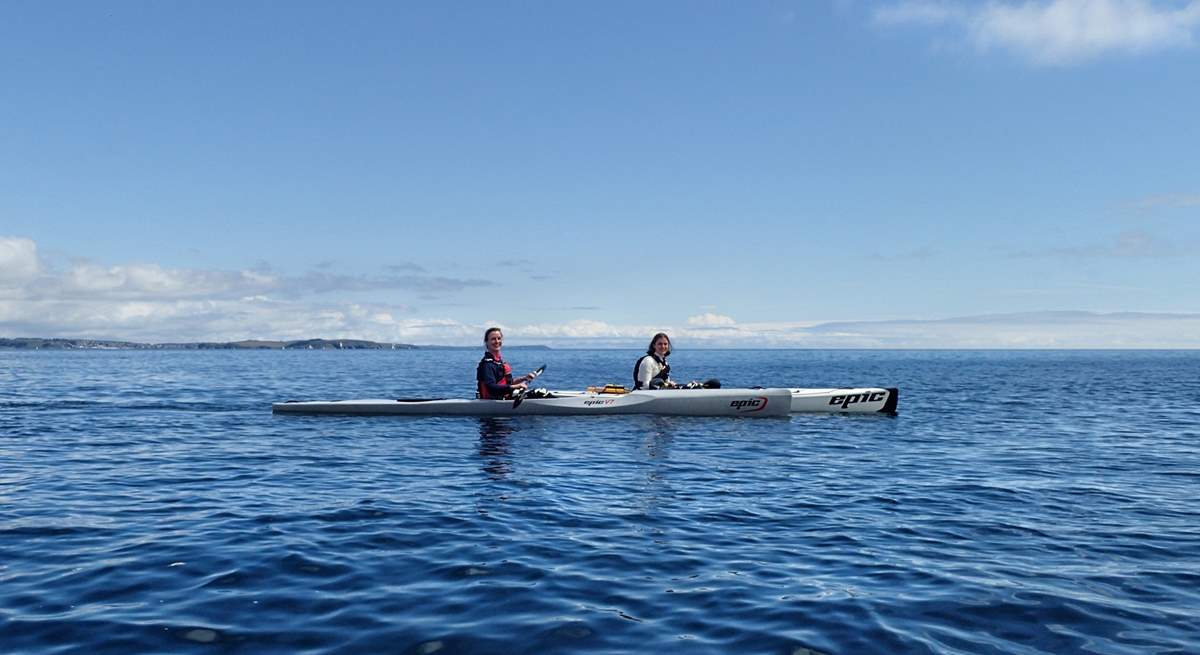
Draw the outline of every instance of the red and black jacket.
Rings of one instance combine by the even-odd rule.
[[[477,368],[478,397],[482,399],[502,399],[509,396],[513,382],[512,367],[501,359],[496,359],[490,352],[486,351]]]

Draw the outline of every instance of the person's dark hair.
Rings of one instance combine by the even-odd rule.
[[[485,332],[482,340],[486,343],[489,337],[492,332],[502,332],[501,328],[497,327],[489,327]]]
[[[667,339],[668,345],[667,351],[664,355],[664,357],[671,355],[670,337],[665,333],[661,332],[654,335],[651,340],[647,349],[647,354],[651,355],[655,354],[654,344],[659,338],[663,338]]]

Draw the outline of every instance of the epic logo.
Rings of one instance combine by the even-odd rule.
[[[731,401],[730,406],[734,408],[740,413],[745,413],[761,411],[767,406],[768,400],[766,397],[756,397],[745,400],[737,400]]]
[[[843,409],[847,408],[849,404],[856,404],[862,402],[878,402],[883,400],[887,394],[886,390],[868,393],[833,396],[828,404],[831,405],[840,405]]]

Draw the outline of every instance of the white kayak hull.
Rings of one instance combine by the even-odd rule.
[[[548,398],[526,398],[515,409],[513,400],[450,399],[370,399],[327,401],[292,401],[272,404],[272,412],[295,414],[461,416],[568,415],[607,415],[640,414],[687,416],[776,417],[795,412],[863,413],[868,412],[895,413],[896,389],[869,388],[855,389],[793,389],[779,388],[745,389],[723,389],[640,390],[622,394],[611,394],[571,391],[553,391]]]
[[[622,394],[579,392],[551,392],[551,397],[525,399],[515,409],[513,400],[448,399],[376,399],[274,403],[272,408],[275,413],[379,415],[509,416],[514,415],[604,415],[643,414],[695,416],[770,417],[785,416],[790,412],[791,394],[788,389],[766,389],[640,390]]]
[[[897,414],[899,388],[852,388],[818,389],[791,388],[791,413],[821,412],[826,413],[872,413]]]

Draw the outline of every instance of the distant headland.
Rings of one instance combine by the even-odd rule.
[[[17,350],[400,350],[423,349],[482,349],[482,346],[436,346],[378,342],[354,339],[311,339],[287,341],[263,340],[248,340],[225,342],[146,343],[115,340],[56,338],[0,338],[0,349]],[[540,349],[549,350],[548,346],[537,345],[533,346],[511,346],[507,349]]]

